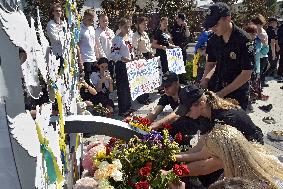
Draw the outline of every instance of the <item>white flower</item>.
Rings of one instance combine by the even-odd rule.
[[[106,169],[108,166],[110,164],[106,161],[102,161],[104,162],[101,162],[98,168],[101,169]]]
[[[119,159],[115,159],[112,161],[112,165],[113,164],[118,168],[116,169],[120,170],[122,169],[122,165]]]
[[[116,181],[122,181],[123,179],[123,173],[120,171],[117,171],[113,172],[114,173],[110,176]]]
[[[98,189],[114,189],[114,187],[110,185],[109,181],[107,179],[103,179],[99,181],[98,185]]]

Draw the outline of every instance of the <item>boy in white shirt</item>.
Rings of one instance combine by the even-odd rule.
[[[99,15],[99,27],[96,29],[95,34],[95,40],[97,45],[98,53],[98,57],[96,58],[100,58],[104,57],[108,59],[109,60],[108,65],[111,76],[113,77],[113,60],[112,62],[110,58],[111,52],[112,40],[113,40],[115,36],[114,31],[109,28],[108,26],[109,22],[108,17],[106,14],[103,14]]]
[[[94,11],[91,9],[87,9],[84,13],[83,22],[82,20],[80,35],[79,45],[81,57],[80,67],[85,73],[85,80],[88,84],[89,82],[89,75],[91,74],[93,66],[95,66],[96,62],[97,46],[96,48],[95,37],[95,30],[93,26],[94,17],[95,15]]]

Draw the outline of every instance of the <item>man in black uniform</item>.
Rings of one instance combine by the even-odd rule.
[[[186,21],[186,17],[184,13],[179,13],[176,18],[176,21],[173,26],[171,31],[172,39],[174,45],[178,46],[182,49],[182,53],[183,57],[184,65],[186,65],[187,57],[186,49],[189,42],[189,40],[190,32]],[[179,75],[181,84],[185,84],[185,79],[183,75]]]
[[[277,73],[281,80],[282,78],[283,80],[283,24],[281,24],[278,29],[277,34],[278,38],[278,42],[280,49],[280,57],[278,71]]]
[[[179,105],[179,93],[181,89],[181,87],[179,81],[178,76],[176,73],[168,71],[163,75],[162,80],[162,85],[160,85],[164,88],[165,94],[162,95],[158,102],[157,106],[145,117],[152,121],[154,121],[157,117],[164,109],[167,105],[171,106],[172,110],[175,110]],[[170,129],[170,134],[173,136],[180,132],[184,135],[186,139],[183,144],[187,144],[189,141],[191,135],[196,135],[198,130],[204,130],[200,127],[203,125],[199,124],[199,120],[194,120],[188,117],[182,117],[175,119],[170,119],[170,117],[171,113],[168,118],[166,115],[166,117],[160,120],[155,122],[151,125],[152,129],[160,129],[162,128],[164,123],[171,123],[172,127],[171,131]]]
[[[270,64],[270,67],[268,71],[268,75],[273,76],[274,76],[277,70],[277,65],[278,59],[276,51],[276,44],[278,43],[277,34],[278,21],[276,18],[272,17],[271,16],[268,20],[268,27],[266,30],[268,37],[269,50],[268,55],[268,60]]]
[[[204,25],[206,29],[211,29],[214,33],[208,41],[206,52],[208,56],[203,77],[201,81],[201,86],[217,93],[218,96],[237,100],[242,108],[246,109],[248,104],[249,84],[249,80],[251,76],[255,60],[254,55],[254,50],[253,41],[247,33],[239,28],[233,23],[231,21],[230,8],[224,3],[217,3],[210,6],[208,12]]]
[[[255,141],[263,144],[263,134],[260,128],[255,125],[245,111],[238,106],[227,100],[218,97],[213,93],[209,91],[204,93],[203,90],[194,85],[189,85],[181,90],[179,96],[180,104],[175,114],[179,116],[186,116],[196,120],[200,119],[202,117],[207,118],[205,125],[206,129],[202,130],[202,134],[199,140],[197,145],[191,149],[184,155],[181,154],[176,156],[177,161],[186,161],[190,162],[188,165],[190,172],[189,176],[199,176],[199,180],[207,187],[214,182],[219,178],[223,171],[223,167],[216,162],[212,157],[206,160],[189,160],[192,159],[197,159],[195,153],[201,151],[204,144],[206,134],[210,132],[214,128],[217,123],[230,125],[236,128],[243,133],[244,136],[250,141]],[[208,120],[210,124],[206,124]]]

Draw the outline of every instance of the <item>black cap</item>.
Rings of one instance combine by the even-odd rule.
[[[216,25],[218,21],[219,21],[221,17],[224,17],[231,16],[230,9],[226,3],[218,2],[220,3],[216,3],[210,6],[207,12],[207,13],[204,24],[204,28],[207,29],[211,28]]]
[[[272,22],[273,21],[278,22],[278,19],[275,17],[269,17],[268,22]]]
[[[176,73],[169,71],[165,73],[162,77],[162,82],[161,87],[168,87],[174,82],[179,80],[178,75]]]
[[[178,13],[178,18],[182,19],[184,22],[186,19],[186,15],[183,13]]]
[[[176,112],[175,113],[180,116],[185,116],[190,110],[194,102],[196,102],[204,93],[203,89],[200,88],[195,85],[192,84],[185,87],[186,88],[181,89],[179,96],[179,100],[180,102],[179,107],[178,107]]]
[[[108,59],[104,57],[100,58],[97,62],[97,65],[100,65],[104,63],[108,64]]]

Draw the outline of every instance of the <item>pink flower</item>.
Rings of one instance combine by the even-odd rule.
[[[95,168],[95,166],[93,164],[93,159],[101,149],[105,148],[102,142],[96,142],[89,144],[87,147],[87,151],[83,158],[82,165],[84,169],[89,171],[91,175],[94,172]]]

